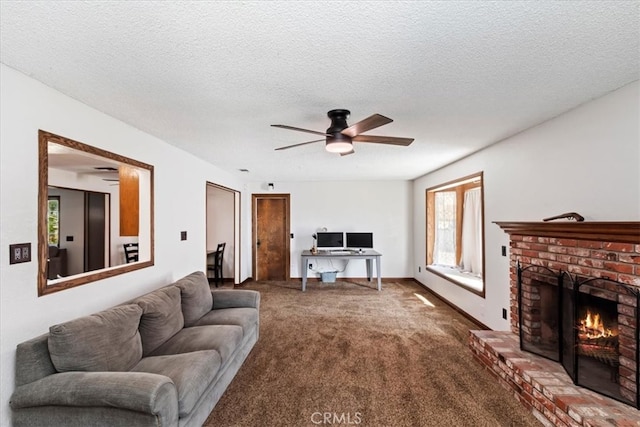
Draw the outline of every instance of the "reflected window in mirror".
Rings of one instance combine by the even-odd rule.
[[[60,219],[59,215],[60,209],[60,197],[58,196],[49,195],[48,200],[47,222],[48,240],[48,244],[51,246],[59,246],[59,225]]]
[[[153,166],[76,141],[40,130],[39,137],[39,165],[40,169],[39,208],[39,271],[38,288],[40,296],[153,265]],[[124,247],[134,242],[139,248],[138,261],[127,263]]]

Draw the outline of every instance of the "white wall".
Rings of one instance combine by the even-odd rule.
[[[543,218],[566,212],[577,212],[585,217],[586,221],[640,221],[640,184],[639,85],[637,81],[614,92],[448,166],[414,181],[414,220],[413,225],[415,262],[412,268],[418,280],[489,327],[498,330],[509,330],[508,320],[502,320],[502,308],[509,310],[509,257],[501,257],[500,250],[502,245],[509,246],[508,236],[492,221],[539,221]],[[437,276],[425,271],[425,189],[478,171],[484,171],[485,209],[485,275],[486,299],[481,298]]]
[[[152,136],[101,113],[1,64],[0,66],[0,224],[0,425],[9,425],[10,415],[8,403],[14,384],[15,347],[18,343],[46,332],[51,325],[101,310],[171,282],[195,270],[204,270],[206,261],[205,202],[206,181],[215,182],[230,188],[242,190],[244,184],[229,174]],[[34,251],[37,247],[38,139],[38,128],[154,165],[155,209],[155,266],[41,297],[37,296],[37,257],[30,263],[9,265],[8,244],[30,242]],[[250,254],[243,262],[242,278],[249,276]],[[180,241],[180,231],[188,231],[188,241]],[[248,231],[250,220],[244,219],[243,225]]]
[[[275,182],[275,193],[290,193],[290,231],[295,235],[291,242],[290,273],[293,278],[301,277],[300,255],[303,250],[310,249],[313,244],[312,235],[324,226],[330,231],[350,231],[373,232],[375,249],[382,253],[382,277],[400,278],[411,277],[412,243],[411,229],[412,223],[412,183],[408,181],[360,181],[342,182]],[[361,260],[353,260],[338,277],[366,277],[365,263]],[[264,183],[251,183],[250,193],[268,193]],[[344,261],[334,261],[333,265],[339,270],[344,269]],[[318,267],[331,268],[329,261],[323,260]]]

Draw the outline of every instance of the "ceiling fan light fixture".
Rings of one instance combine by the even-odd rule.
[[[353,150],[353,146],[351,142],[339,141],[334,140],[332,141],[327,141],[326,145],[326,149],[328,152],[340,154],[351,152]]]
[[[344,154],[353,151],[353,147],[352,140],[349,136],[344,135],[338,132],[329,137],[326,138],[326,150],[331,153]],[[328,131],[332,129],[328,129]]]

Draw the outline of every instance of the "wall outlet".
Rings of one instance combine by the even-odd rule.
[[[502,315],[503,319],[505,319],[506,321],[507,317],[507,312],[506,308],[503,308],[502,311]]]
[[[418,266],[418,272],[421,272],[421,268],[422,267]]]
[[[501,248],[501,252],[502,256],[506,256],[507,255],[506,250],[506,246],[503,245]]]
[[[180,240],[183,241],[187,240],[187,232],[185,231],[181,231],[180,234]]]
[[[23,243],[19,244],[10,244],[10,264],[14,264],[27,262],[31,262],[31,243]]]

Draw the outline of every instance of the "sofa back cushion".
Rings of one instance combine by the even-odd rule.
[[[213,300],[210,287],[207,278],[203,272],[199,271],[191,274],[177,281],[175,284],[181,291],[182,307],[182,311],[184,315],[184,322],[187,327],[192,326],[201,318],[206,314],[212,310],[213,304]]]
[[[181,308],[181,290],[174,285],[162,288],[136,299],[135,303],[139,305],[142,309],[142,315],[139,328],[142,341],[143,353],[144,357],[148,355],[178,332],[184,327],[184,319]]]
[[[142,344],[138,327],[143,310],[137,305],[131,304],[116,307],[92,315],[83,317],[50,327],[49,332],[48,347],[53,365],[58,372],[77,371],[128,371],[142,359]]]

